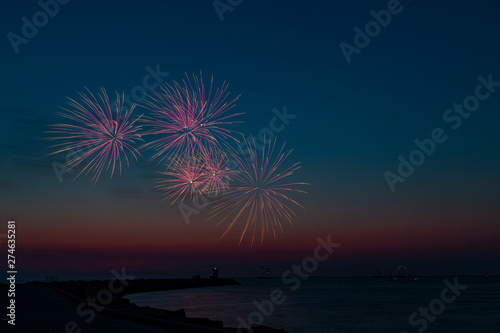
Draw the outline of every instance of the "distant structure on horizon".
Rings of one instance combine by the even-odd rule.
[[[218,272],[217,268],[213,268],[212,272],[212,276],[209,277],[212,279],[217,279],[218,277]]]
[[[399,265],[396,269],[392,275],[394,277],[402,278],[406,278],[410,277],[410,275],[407,270],[406,266],[403,265]]]
[[[266,268],[266,269],[262,266],[261,265],[262,275],[259,277],[257,278],[262,279],[270,279],[273,277],[270,275],[270,271],[269,268]]]

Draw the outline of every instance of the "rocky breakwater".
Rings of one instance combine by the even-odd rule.
[[[205,318],[187,318],[184,310],[170,311],[132,304],[128,299],[123,297],[128,294],[136,293],[217,286],[240,284],[233,279],[219,278],[217,279],[144,279],[122,280],[115,279],[109,280],[81,281],[52,282],[52,287],[70,297],[77,303],[77,313],[84,318],[90,319],[97,312],[119,319],[131,320],[179,332],[214,333],[236,333],[237,329],[224,327],[223,323]],[[253,328],[253,333],[287,333],[283,330],[277,330],[267,327],[259,326]]]

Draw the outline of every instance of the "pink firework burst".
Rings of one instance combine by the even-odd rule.
[[[234,182],[230,184],[228,191],[224,192],[215,202],[210,218],[219,220],[217,225],[227,225],[221,238],[225,236],[237,223],[242,222],[243,228],[239,241],[240,245],[247,232],[251,232],[251,245],[259,235],[262,243],[265,233],[271,233],[275,239],[277,230],[283,231],[283,222],[285,221],[291,224],[292,218],[295,214],[292,208],[302,206],[286,194],[293,192],[306,192],[294,188],[299,185],[308,185],[305,183],[287,182],[288,177],[301,167],[299,162],[287,167],[282,166],[291,151],[284,152],[285,144],[279,149],[276,148],[276,140],[267,142],[261,147],[262,151],[258,153],[254,137],[250,140],[244,139],[244,143],[249,147],[247,157],[235,153],[234,157],[239,169],[233,176]]]
[[[116,93],[117,100],[116,104],[112,105],[105,90],[102,87],[97,99],[87,88],[88,95],[79,93],[81,103],[69,98],[68,104],[71,108],[62,108],[63,112],[57,113],[69,122],[51,125],[52,130],[47,132],[56,135],[46,140],[61,140],[65,141],[50,147],[56,150],[50,154],[66,153],[67,159],[65,168],[70,169],[83,164],[85,165],[76,177],[84,173],[86,175],[90,172],[94,173],[93,180],[97,181],[103,171],[111,169],[111,178],[116,168],[122,171],[122,162],[125,161],[129,165],[128,153],[136,159],[140,154],[134,146],[137,140],[142,140],[138,131],[142,128],[135,124],[140,117],[130,119],[135,106],[134,104],[128,112],[123,111],[124,96]]]
[[[204,149],[202,155],[201,154],[206,176],[206,182],[204,191],[206,196],[215,197],[223,193],[228,190],[230,181],[236,172],[229,167],[229,161],[227,156],[223,151],[212,149]]]
[[[171,200],[171,204],[175,203],[178,200],[183,201],[187,197],[190,199],[194,200],[203,195],[203,193],[207,183],[207,173],[201,160],[196,157],[183,157],[175,160],[168,164],[165,171],[159,172],[163,177],[158,180],[157,189],[162,192],[166,199]]]
[[[166,198],[171,200],[173,205],[178,199],[182,202],[186,197],[193,200],[203,197],[209,197],[216,196],[227,190],[231,176],[234,172],[228,167],[228,160],[226,155],[221,151],[211,151],[204,149],[195,156],[170,157],[170,161],[165,166],[165,171],[159,172],[163,177],[158,180],[157,189],[164,194]]]
[[[199,149],[220,149],[228,139],[236,140],[233,136],[235,132],[226,127],[235,123],[234,118],[243,113],[234,113],[230,112],[239,96],[229,101],[228,85],[224,82],[220,88],[214,88],[212,76],[207,92],[200,73],[200,78],[193,74],[192,81],[186,73],[186,78],[182,80],[182,84],[174,81],[173,85],[164,84],[159,91],[154,91],[145,103],[146,108],[152,111],[153,115],[144,119],[149,129],[146,133],[159,137],[147,143],[143,147],[152,148],[155,152],[151,160],[156,159],[162,161],[170,154],[188,156],[196,154]]]

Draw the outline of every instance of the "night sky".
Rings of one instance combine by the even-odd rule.
[[[483,87],[481,93],[490,95],[458,125],[443,118],[447,110],[475,93],[481,78],[500,83],[499,5],[491,1],[402,1],[392,20],[347,62],[339,45],[344,42],[354,46],[355,26],[363,30],[373,18],[370,12],[387,9],[388,1],[244,1],[223,14],[222,22],[211,1],[180,0],[158,1],[69,1],[26,43],[18,45],[17,54],[9,39],[10,32],[21,36],[24,16],[30,21],[41,8],[36,0],[4,2],[0,11],[3,40],[0,46],[1,174],[1,215],[5,226],[7,219],[16,219],[18,266],[26,279],[55,275],[66,277],[107,275],[111,269],[123,267],[139,276],[170,276],[207,275],[215,264],[224,276],[254,276],[260,274],[260,266],[269,266],[275,275],[312,254],[318,237],[328,237],[341,245],[330,260],[320,265],[317,275],[374,275],[376,268],[387,274],[400,264],[405,264],[411,274],[500,274],[500,268],[493,264],[500,254],[500,179],[498,172],[500,165],[500,87]],[[49,124],[58,123],[57,110],[86,88],[96,93],[100,87],[130,94],[152,70],[161,72],[158,78],[167,84],[201,70],[206,81],[213,75],[216,85],[226,81],[232,96],[241,95],[234,110],[245,113],[233,129],[254,136],[268,126],[276,111],[293,115],[276,140],[292,150],[287,163],[301,162],[302,168],[293,175],[293,180],[309,183],[305,193],[293,196],[305,207],[278,238],[267,237],[262,244],[238,243],[238,232],[219,240],[222,230],[206,219],[208,210],[203,210],[186,224],[176,204],[170,206],[154,189],[157,165],[147,162],[148,153],[110,180],[108,172],[95,185],[90,177],[75,178],[77,171],[58,177],[52,168],[53,162],[64,163],[64,155],[48,156],[50,144],[43,140]],[[428,139],[435,128],[441,128],[447,137],[393,192],[384,175],[388,171],[397,175],[400,155],[407,159],[417,147],[414,141]]]

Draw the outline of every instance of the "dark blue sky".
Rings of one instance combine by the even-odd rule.
[[[492,235],[499,235],[499,189],[500,91],[493,93],[455,132],[443,120],[444,111],[473,93],[480,75],[500,81],[500,42],[498,38],[500,5],[490,1],[402,1],[403,10],[348,63],[338,46],[342,42],[353,43],[355,25],[362,28],[372,19],[370,12],[387,8],[387,1],[244,1],[220,20],[211,1],[70,1],[25,45],[20,45],[16,55],[7,36],[10,31],[20,35],[23,15],[30,19],[40,8],[35,0],[4,3],[1,10],[0,29],[4,35],[0,50],[2,56],[0,100],[1,120],[2,214],[20,219],[26,215],[26,232],[31,238],[46,225],[59,230],[63,220],[65,225],[83,211],[96,212],[88,218],[100,225],[117,218],[107,210],[128,208],[159,223],[153,216],[164,213],[174,221],[179,219],[176,210],[158,202],[156,194],[150,191],[154,167],[141,162],[124,171],[122,177],[94,185],[89,178],[59,182],[50,165],[57,158],[44,156],[49,152],[47,143],[40,140],[47,124],[57,122],[56,109],[86,87],[95,92],[101,87],[127,93],[142,82],[148,66],[170,73],[165,82],[182,79],[184,73],[202,73],[206,79],[213,75],[216,83],[227,81],[232,94],[241,96],[236,107],[239,112],[245,112],[238,130],[255,135],[270,123],[273,107],[297,115],[277,138],[295,150],[289,160],[302,162],[299,180],[310,183],[307,196],[300,198],[307,210],[300,213],[292,236],[305,230],[312,240],[319,234],[337,233],[345,236],[360,253],[368,249],[397,248],[408,241],[419,255],[428,235],[431,249],[443,246],[451,258],[457,248],[478,247],[478,253],[498,253],[499,249]],[[399,155],[407,156],[415,148],[414,139],[426,139],[436,127],[444,128],[449,137],[393,194],[383,176],[386,169],[396,173]],[[100,247],[105,240],[92,239],[89,246]],[[373,229],[378,230],[380,238],[370,238]],[[74,222],[75,231],[88,222]],[[144,202],[144,206],[131,206],[130,202]],[[468,233],[473,234],[472,241],[461,237]]]

